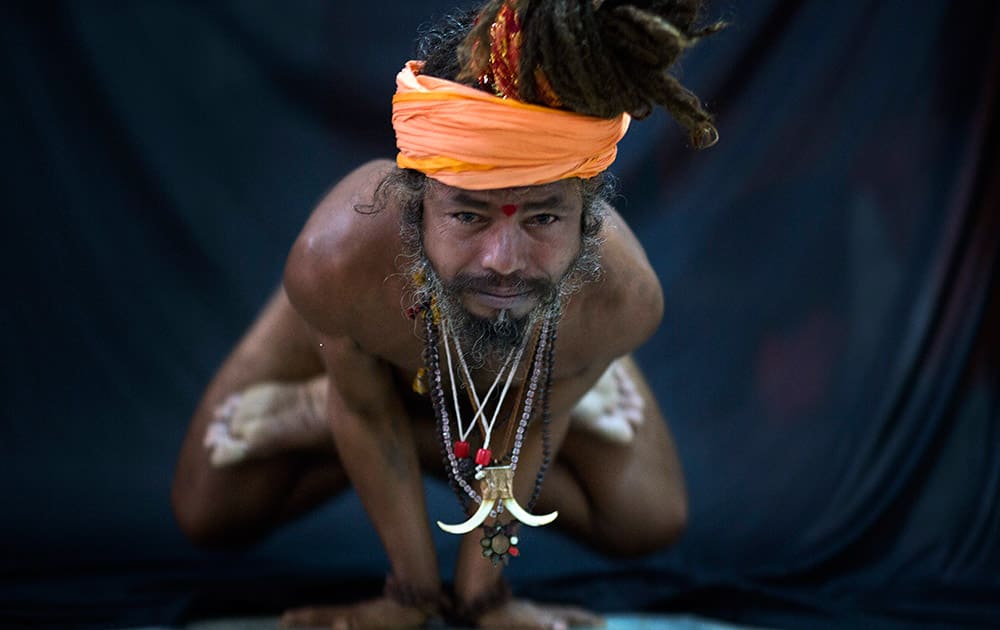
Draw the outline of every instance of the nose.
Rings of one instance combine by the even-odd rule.
[[[484,236],[481,252],[481,264],[485,270],[492,271],[503,276],[508,276],[524,271],[527,264],[527,239],[514,222],[503,221],[492,225]]]

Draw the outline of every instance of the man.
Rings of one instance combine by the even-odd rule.
[[[684,527],[686,510],[681,470],[664,419],[629,354],[653,333],[662,315],[662,291],[637,239],[602,196],[603,175],[631,118],[662,104],[691,129],[695,145],[714,142],[714,128],[694,97],[665,72],[682,49],[717,27],[695,31],[696,3],[555,1],[490,2],[482,11],[445,21],[398,76],[393,118],[400,152],[396,162],[366,163],[337,184],[315,210],[289,254],[283,285],[216,375],[196,410],[178,466],[172,501],[182,529],[198,543],[230,545],[250,542],[349,486],[355,487],[392,565],[383,597],[351,606],[291,611],[286,623],[369,627],[418,626],[438,616],[481,627],[559,627],[600,621],[584,611],[511,599],[500,575],[527,527],[550,523],[601,550],[629,556],[660,549],[674,541]],[[452,592],[444,595],[423,496],[421,471],[445,472],[470,520],[438,526],[462,536]],[[602,44],[606,57],[592,56],[583,64],[564,49],[596,51]]]

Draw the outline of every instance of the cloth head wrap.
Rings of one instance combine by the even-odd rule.
[[[443,79],[421,75],[422,62],[410,60],[397,76],[397,90],[393,100],[392,120],[398,147],[397,166],[414,169],[445,184],[465,189],[478,190],[544,184],[571,177],[590,178],[606,170],[616,157],[618,142],[628,129],[630,119],[627,113],[613,119],[603,119],[497,97],[483,91]]]

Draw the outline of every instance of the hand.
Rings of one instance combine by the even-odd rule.
[[[539,604],[526,600],[514,599],[488,611],[479,617],[477,627],[485,629],[553,630],[563,630],[569,627],[602,627],[606,624],[602,617],[577,607]]]
[[[428,615],[417,608],[404,606],[386,597],[380,597],[351,605],[323,607],[306,607],[287,611],[280,619],[279,626],[283,628],[310,627],[332,628],[336,630],[409,628],[420,628],[428,619]]]

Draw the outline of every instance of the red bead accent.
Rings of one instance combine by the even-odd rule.
[[[501,209],[504,215],[510,217],[514,215],[518,211],[518,206],[513,204],[502,205]]]
[[[491,461],[491,450],[479,448],[477,452],[475,459],[476,464],[487,466]]]
[[[454,444],[453,451],[455,456],[460,459],[464,458],[469,456],[470,450],[470,446],[468,442],[464,441],[456,441]]]
[[[512,556],[516,558],[519,554],[519,551],[517,547],[512,546],[508,549],[507,553]]]

